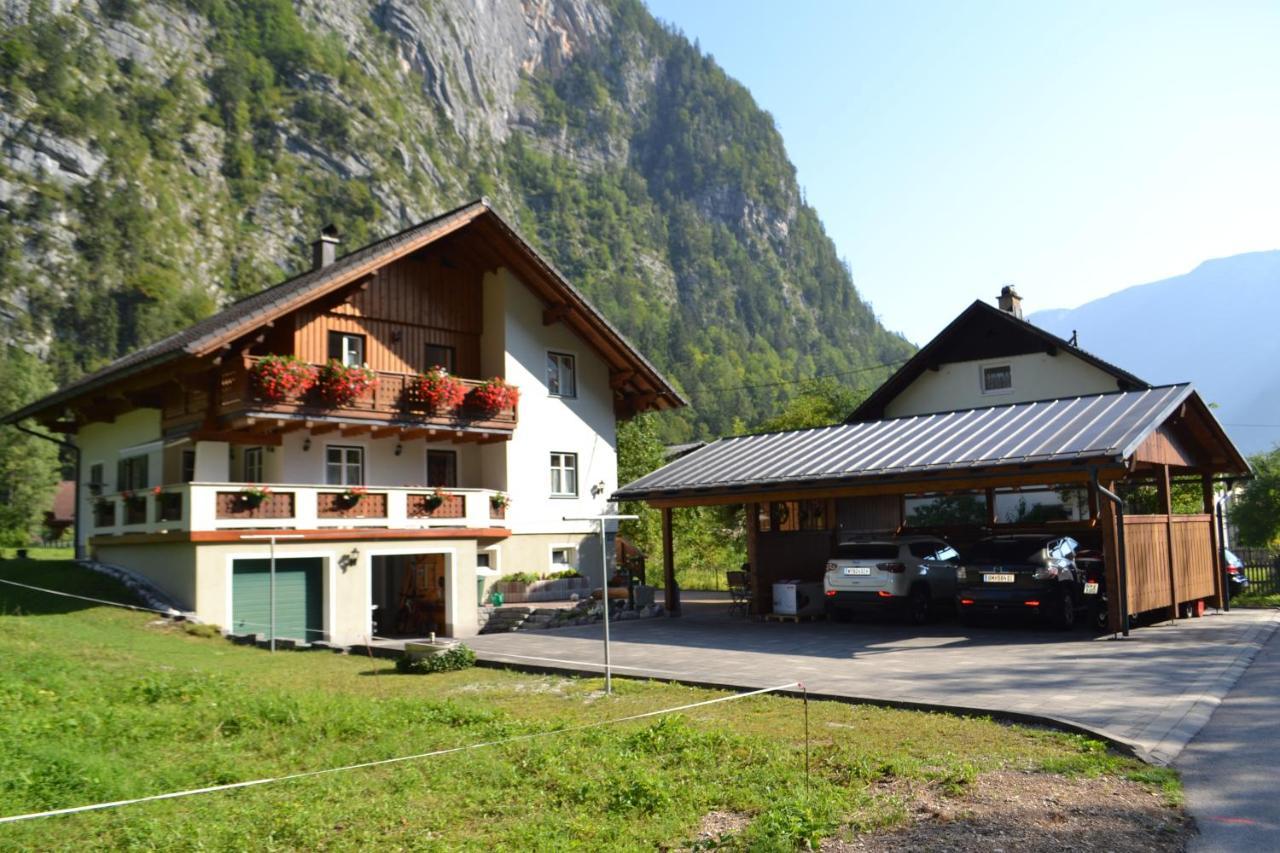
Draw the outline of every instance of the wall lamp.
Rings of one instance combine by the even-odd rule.
[[[398,457],[402,454],[403,448],[401,443],[397,443],[394,449],[394,455]]]
[[[311,447],[311,439],[309,436],[304,439],[302,446],[302,451],[309,451]]]

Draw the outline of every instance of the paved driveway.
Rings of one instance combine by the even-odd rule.
[[[811,692],[880,701],[913,703],[1035,715],[1063,720],[1133,745],[1145,759],[1169,764],[1203,725],[1277,625],[1280,615],[1271,611],[1236,611],[1133,630],[1129,639],[1094,638],[1082,630],[1072,634],[1024,628],[966,628],[947,622],[919,630],[891,620],[855,624],[758,622],[725,616],[725,604],[717,601],[686,601],[686,616],[613,623],[612,660],[617,674],[686,680],[751,689],[801,680]],[[467,641],[483,660],[577,671],[602,671],[602,628],[598,625],[482,636]]]

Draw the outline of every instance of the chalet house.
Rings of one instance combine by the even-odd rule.
[[[685,404],[669,382],[595,309],[482,199],[338,258],[331,230],[315,242],[313,268],[81,379],[3,419],[10,424],[29,417],[72,438],[80,455],[79,541],[96,559],[140,574],[183,607],[236,633],[269,633],[273,585],[277,636],[345,644],[380,635],[473,635],[486,578],[513,571],[544,573],[575,567],[600,582],[599,545],[588,547],[597,524],[566,519],[598,515],[616,486],[616,423],[623,417]]]
[[[1123,627],[1130,615],[1159,610],[1174,616],[1201,600],[1221,601],[1216,482],[1249,474],[1249,466],[1190,384],[1156,387],[1023,320],[1018,293],[1005,287],[995,307],[976,301],[878,388],[842,424],[830,427],[725,438],[689,453],[618,491],[616,499],[643,500],[664,511],[664,569],[672,577],[679,545],[671,537],[671,509],[678,506],[746,504],[748,551],[756,613],[770,610],[769,584],[781,579],[820,580],[834,543],[856,536],[919,532],[943,535],[958,546],[998,532],[1058,532],[1104,554],[1108,588],[1126,593],[1107,596],[1112,627]],[[1195,514],[1175,514],[1171,497],[1174,478],[1193,485],[1201,501]]]

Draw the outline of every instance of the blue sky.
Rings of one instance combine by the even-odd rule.
[[[1029,310],[1072,306],[1126,287],[1184,273],[1206,259],[1280,246],[1280,3],[1072,2],[762,2],[758,0],[647,0],[652,12],[698,42],[775,117],[806,193],[853,272],[857,286],[887,326],[922,344],[975,298],[993,299],[1002,283],[1016,283]]]

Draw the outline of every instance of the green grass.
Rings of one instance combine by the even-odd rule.
[[[0,826],[0,848],[81,849],[89,838],[98,846],[152,848],[388,848],[496,850],[643,849],[690,842],[704,813],[717,809],[748,813],[753,821],[733,843],[754,850],[789,849],[830,835],[843,826],[866,829],[905,821],[910,809],[876,782],[897,779],[921,780],[958,794],[983,772],[1005,769],[1130,776],[1156,789],[1177,790],[1177,777],[1119,756],[1086,738],[974,719],[822,702],[810,703],[811,779],[805,783],[801,704],[795,699],[765,696],[617,726],[545,737],[437,758],[121,809]],[[618,680],[614,697],[603,697],[599,679],[576,679],[480,669],[430,675],[397,675],[391,662],[316,652],[267,654],[160,622],[147,615],[0,586],[0,816],[317,769],[538,732],[713,698],[721,693],[653,682]],[[10,561],[0,565],[0,577],[127,601],[116,584],[66,563]]]
[[[28,559],[37,560],[67,561],[72,559],[74,555],[73,547],[28,547]],[[8,549],[0,549],[0,558],[13,558],[17,549],[10,548]]]
[[[1280,594],[1242,593],[1232,597],[1230,603],[1231,607],[1252,608],[1280,607]]]

